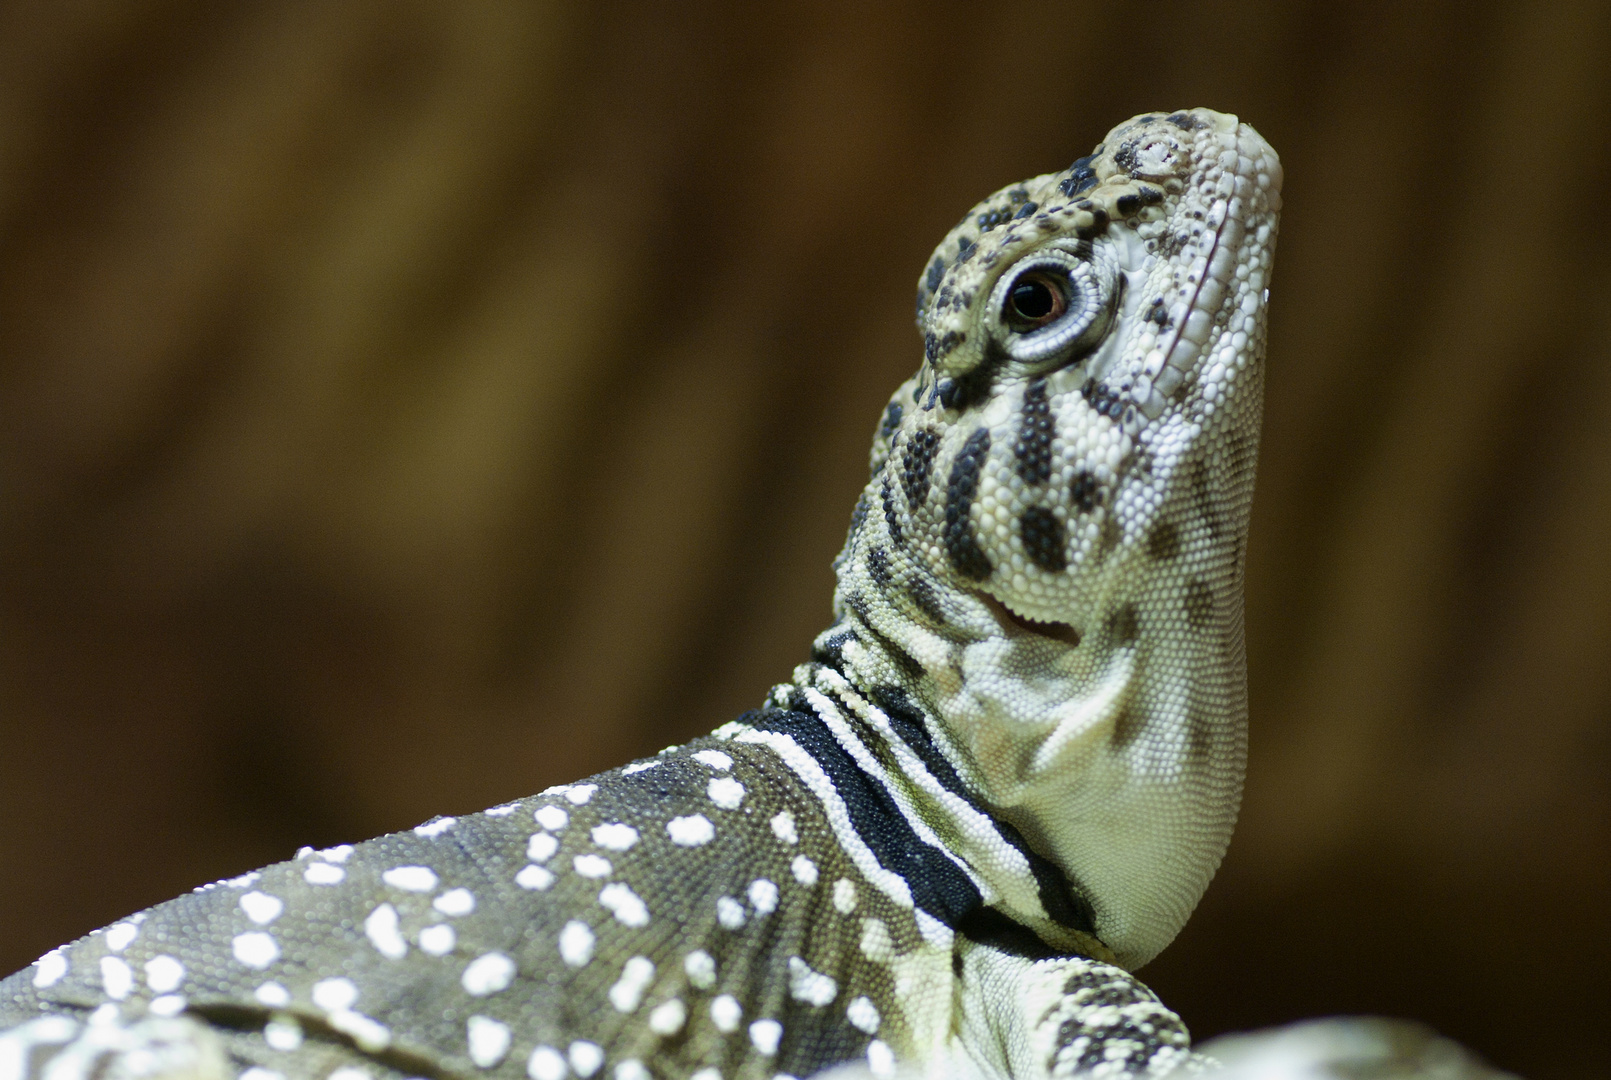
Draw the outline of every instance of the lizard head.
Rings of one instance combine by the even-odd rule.
[[[1240,802],[1246,716],[1240,585],[1261,409],[1265,308],[1280,203],[1281,165],[1266,141],[1234,116],[1200,109],[1132,118],[1068,169],[1007,187],[981,202],[942,242],[918,283],[918,322],[925,342],[921,370],[895,393],[873,445],[872,471],[838,567],[837,615],[859,626],[860,647],[845,652],[852,682],[898,684],[923,705],[945,754],[988,803],[1056,861],[1094,910],[1098,934],[1129,967],[1148,960],[1177,934],[1220,861]]]

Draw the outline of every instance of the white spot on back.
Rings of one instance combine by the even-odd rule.
[[[467,1035],[468,1053],[473,1063],[481,1068],[492,1068],[501,1062],[508,1052],[512,1039],[511,1029],[505,1024],[495,1019],[480,1015],[471,1015],[467,1022]]]
[[[651,1074],[638,1059],[629,1058],[618,1063],[613,1072],[614,1080],[652,1080]]]
[[[718,771],[725,771],[731,769],[733,762],[732,757],[724,752],[712,749],[707,749],[696,752],[692,755],[694,759]]]
[[[880,1040],[872,1040],[867,1049],[867,1057],[870,1070],[874,1075],[886,1077],[894,1075],[896,1067],[895,1058],[892,1050],[887,1044]]]
[[[792,845],[798,843],[798,835],[793,815],[788,811],[782,811],[773,817],[770,821],[771,828],[775,836],[782,842]]]
[[[657,760],[650,760],[633,763],[621,769],[621,775],[626,776],[633,775],[650,770],[659,766],[661,762]]]
[[[349,844],[343,844],[312,852],[316,857],[334,863],[345,863],[355,850],[354,846]]]
[[[691,984],[699,989],[708,989],[715,985],[717,971],[715,959],[706,950],[694,950],[685,957],[684,968]]]
[[[666,831],[672,842],[680,846],[691,847],[703,845],[713,839],[715,834],[714,826],[708,818],[701,814],[694,814],[688,816],[672,818],[666,823]]]
[[[609,860],[596,854],[585,854],[577,856],[573,859],[573,867],[578,874],[586,878],[597,879],[609,876],[612,870],[612,866]]]
[[[185,973],[184,965],[178,960],[170,955],[162,954],[152,958],[144,964],[147,986],[153,991],[160,994],[169,993],[179,988],[183,981]]]
[[[420,836],[430,838],[437,837],[451,829],[458,822],[455,817],[439,817],[418,826],[413,831]]]
[[[732,994],[722,994],[711,1001],[710,1013],[713,1024],[723,1033],[731,1033],[737,1029],[742,1019],[743,1013],[742,1006]]]
[[[533,864],[527,864],[514,878],[515,883],[522,888],[534,891],[546,890],[555,882],[555,875],[546,868]]]
[[[399,929],[400,920],[397,910],[389,903],[383,903],[371,911],[364,921],[365,936],[381,954],[392,959],[402,959],[408,953],[408,946]]]
[[[222,887],[244,888],[261,878],[261,871],[251,871],[245,874],[229,879],[219,881],[215,884]],[[311,849],[303,849],[308,851],[311,855]]]
[[[529,837],[527,848],[527,858],[534,862],[542,863],[547,861],[558,849],[558,840],[549,832],[536,832]]]
[[[620,1013],[629,1013],[636,1009],[641,1002],[644,992],[654,977],[656,965],[646,957],[636,955],[624,963],[621,976],[608,992],[611,1003]]]
[[[612,912],[617,920],[627,926],[637,928],[647,926],[650,920],[650,914],[643,900],[628,886],[619,882],[613,882],[603,887],[598,896],[599,903]]]
[[[437,911],[446,915],[456,917],[470,914],[475,910],[476,904],[475,896],[469,889],[461,887],[449,890],[433,900],[432,907]]]
[[[861,951],[868,959],[881,963],[891,963],[895,957],[894,945],[886,925],[882,920],[875,918],[863,918],[859,946]]]
[[[519,807],[519,802],[516,801],[493,807],[483,811],[485,816],[494,817],[503,817],[508,816],[516,811]]]
[[[597,784],[580,784],[570,786],[564,793],[564,797],[574,805],[579,806],[587,804],[598,788]]]
[[[707,795],[714,804],[723,809],[736,810],[741,805],[746,790],[743,784],[731,777],[723,777],[713,778],[707,786]]]
[[[307,883],[317,885],[333,885],[342,882],[345,877],[345,872],[341,867],[322,862],[310,864],[304,872],[303,877]]]
[[[372,1080],[371,1074],[366,1070],[353,1066],[343,1066],[330,1073],[326,1080]]]
[[[69,963],[61,949],[55,949],[43,955],[34,963],[35,971],[31,984],[37,988],[46,988],[56,984],[68,973]]]
[[[286,1080],[284,1073],[258,1066],[251,1066],[239,1074],[238,1080]]]
[[[729,930],[736,930],[741,928],[746,920],[746,913],[741,903],[732,897],[724,896],[718,899],[716,903],[717,917],[720,925]]]
[[[286,1052],[294,1051],[303,1044],[303,1032],[299,1022],[294,1017],[287,1015],[279,1015],[270,1019],[264,1029],[264,1039],[271,1049]]]
[[[768,879],[758,878],[751,883],[748,890],[748,894],[751,904],[759,914],[768,914],[776,909],[778,898],[778,887]]]
[[[527,1063],[527,1075],[533,1080],[563,1080],[567,1074],[566,1062],[559,1052],[550,1046],[539,1045],[532,1051]]]
[[[254,992],[254,996],[257,1001],[266,1006],[277,1008],[282,1008],[290,1004],[291,996],[288,990],[281,984],[274,981],[262,983]]]
[[[793,956],[788,960],[790,994],[796,1000],[820,1007],[828,1005],[837,995],[837,982],[828,975],[814,971],[801,957]]]
[[[251,922],[261,926],[270,924],[284,911],[284,903],[280,898],[263,892],[254,890],[241,895],[238,902],[241,910]]]
[[[579,968],[585,966],[592,957],[595,938],[591,930],[585,923],[578,920],[570,920],[562,929],[558,937],[558,946],[562,958],[567,965]]]
[[[273,964],[280,957],[280,950],[276,941],[270,934],[260,931],[253,931],[236,935],[232,941],[232,952],[236,960],[246,966],[255,970],[261,970]]]
[[[125,961],[116,956],[103,956],[100,960],[100,968],[102,985],[106,994],[115,1000],[124,1000],[133,989],[135,981],[133,971]]]
[[[534,814],[534,820],[544,828],[553,831],[558,831],[564,828],[569,820],[569,815],[565,810],[556,806],[546,805],[537,810]]]
[[[598,846],[617,851],[626,851],[633,847],[639,839],[638,829],[623,823],[607,823],[595,826],[591,831],[592,840]]]
[[[318,981],[312,986],[312,999],[315,1005],[326,1012],[338,1012],[348,1010],[357,1002],[359,995],[358,989],[352,981],[342,976]]]
[[[421,930],[418,939],[420,949],[431,956],[442,956],[452,951],[456,943],[456,932],[452,926],[445,924],[435,924]]]
[[[865,1033],[871,1035],[877,1032],[881,1019],[877,1008],[867,996],[863,995],[853,999],[847,1008],[847,1018],[852,1025]]]
[[[781,1023],[772,1019],[762,1019],[749,1025],[749,1035],[752,1043],[758,1052],[765,1056],[772,1056],[776,1054],[783,1031]]]
[[[461,979],[461,984],[468,993],[476,997],[488,996],[506,989],[513,981],[516,971],[515,961],[503,953],[491,952],[478,957],[468,965]]]
[[[836,880],[833,887],[833,906],[842,914],[849,914],[855,909],[857,901],[857,892],[854,883],[843,877]]]
[[[407,865],[391,868],[380,876],[385,884],[403,891],[419,893],[429,892],[435,889],[439,883],[438,875],[428,867],[417,865]]]
[[[154,1015],[166,1017],[176,1016],[186,1008],[187,1002],[184,996],[172,993],[159,995],[151,1000],[148,1006],[148,1011]]]
[[[569,1064],[576,1074],[584,1080],[594,1075],[602,1065],[604,1060],[604,1051],[598,1044],[584,1039],[571,1042],[568,1052]]]
[[[138,933],[138,926],[131,922],[119,922],[106,930],[104,940],[107,948],[113,952],[121,952],[134,940]]]
[[[814,886],[818,879],[818,871],[815,863],[806,856],[802,854],[795,856],[791,863],[791,871],[793,875],[800,884],[807,887]]]
[[[689,1080],[722,1080],[721,1072],[713,1067],[709,1067],[699,1070],[690,1075]]]
[[[650,1013],[647,1024],[650,1031],[663,1036],[671,1036],[681,1030],[686,1020],[686,1008],[680,999],[672,998],[655,1007]]]

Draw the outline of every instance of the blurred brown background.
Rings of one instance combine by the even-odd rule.
[[[615,2],[63,2],[0,5],[0,970],[128,911],[313,844],[351,840],[523,795],[705,731],[759,701],[827,620],[831,572],[883,399],[919,362],[911,290],[931,247],[975,199],[1004,183],[1068,165],[1117,121],[1144,110],[1207,104],[1251,120],[1283,154],[1288,181],[1270,341],[1266,432],[1248,575],[1254,747],[1242,829],[1197,918],[1145,976],[1201,1035],[1336,1010],[1418,1016],[1537,1079],[1611,1072],[1611,737],[1611,565],[1611,245],[1600,222],[1607,183],[1611,5],[1459,2],[749,3],[726,0]]]

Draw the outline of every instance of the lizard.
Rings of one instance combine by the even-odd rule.
[[[884,409],[837,572],[832,621],[803,663],[756,708],[699,740],[539,795],[356,844],[327,848],[196,890],[55,949],[0,983],[0,1080],[373,1080],[493,1077],[543,1080],[788,1080],[850,1065],[881,1078],[901,1071],[1000,1078],[1148,1075],[1201,1067],[1183,1023],[1131,974],[1175,938],[1219,865],[1239,809],[1247,719],[1241,584],[1260,421],[1267,303],[1283,176],[1276,152],[1237,116],[1193,109],[1131,118],[1068,168],[1003,188],[980,203],[943,240],[918,280],[917,313],[924,358]]]

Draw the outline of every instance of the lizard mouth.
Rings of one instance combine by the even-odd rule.
[[[1068,623],[1035,620],[1019,614],[1003,602],[988,594],[981,592],[976,594],[992,612],[1002,624],[1015,628],[1020,631],[1059,641],[1076,648],[1082,639],[1079,631]]]

